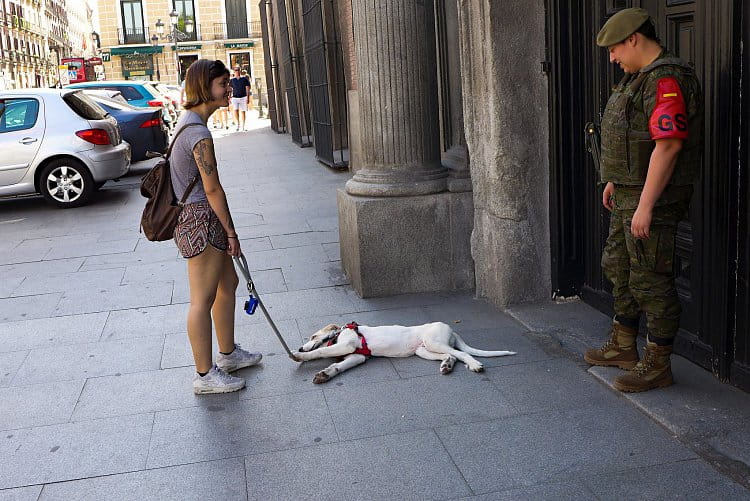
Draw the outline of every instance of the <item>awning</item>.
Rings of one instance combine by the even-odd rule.
[[[254,47],[254,42],[250,41],[250,42],[227,43],[224,44],[225,48],[229,49],[244,48],[249,48]]]
[[[110,50],[111,55],[128,55],[147,54],[162,53],[163,51],[162,46],[134,46],[132,47],[112,47]]]

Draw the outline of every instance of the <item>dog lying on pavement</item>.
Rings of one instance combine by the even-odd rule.
[[[370,356],[391,357],[407,357],[415,355],[427,360],[441,360],[440,372],[445,375],[452,371],[456,360],[463,362],[470,371],[481,372],[484,366],[471,356],[492,357],[515,355],[513,351],[487,351],[475,349],[464,342],[462,338],[447,324],[438,322],[415,326],[360,326],[355,323],[348,324],[342,328],[334,324],[327,325],[312,335],[309,341],[290,357],[297,362],[302,362],[322,358],[343,357],[343,360],[331,365],[314,376],[313,382],[320,385],[341,373],[365,362]]]

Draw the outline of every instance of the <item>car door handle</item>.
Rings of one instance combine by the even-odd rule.
[[[36,138],[26,137],[20,140],[19,139],[19,143],[27,145],[38,141],[38,139]]]

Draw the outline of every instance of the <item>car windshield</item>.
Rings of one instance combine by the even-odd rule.
[[[67,94],[62,98],[70,108],[83,118],[87,120],[100,120],[105,118],[109,114],[101,107],[89,96],[80,91],[71,93]]]

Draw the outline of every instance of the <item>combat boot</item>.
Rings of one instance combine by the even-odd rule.
[[[610,333],[611,337],[601,348],[595,349],[590,349],[585,352],[584,358],[587,363],[598,366],[614,366],[623,369],[631,369],[637,365],[639,359],[636,344],[637,330],[625,326],[615,321],[612,326]]]
[[[618,390],[624,392],[640,392],[650,390],[656,388],[666,387],[673,384],[673,378],[671,370],[670,358],[673,348],[671,345],[661,346],[651,342],[647,342],[643,357],[639,363],[628,373],[617,377],[614,382],[614,387]]]

